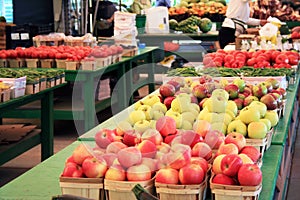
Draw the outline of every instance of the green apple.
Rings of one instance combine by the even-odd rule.
[[[205,119],[204,118],[207,114],[208,113],[209,113],[208,109],[206,107],[202,110],[201,110],[197,118],[197,119],[201,120]]]
[[[225,113],[229,114],[232,119],[235,119],[236,116],[231,110],[227,109],[226,108]]]
[[[200,106],[199,105],[195,103],[191,103],[190,106],[190,110],[196,110],[199,114],[200,110]]]
[[[153,106],[155,103],[160,102],[160,97],[158,95],[154,94],[149,94],[151,95],[147,95],[143,100],[143,103],[146,105]]]
[[[150,122],[147,120],[139,120],[141,121],[137,121],[134,125],[133,127],[134,129],[135,130],[140,133],[142,133],[146,131],[146,130],[150,128]]]
[[[199,113],[197,110],[190,108],[189,111],[186,111],[192,113],[196,118],[198,118],[196,117],[200,114]]]
[[[229,114],[225,112],[226,113],[220,113],[218,114],[220,119],[222,119],[222,122],[226,124],[227,126],[233,119],[230,114]]]
[[[265,119],[269,119],[271,123],[272,128],[273,127],[276,126],[279,120],[278,113],[276,111],[272,110],[268,110],[265,115],[264,117]]]
[[[246,85],[245,81],[243,79],[239,78],[235,78],[233,81],[233,84],[237,85],[239,89],[239,92],[243,92]]]
[[[241,110],[239,114],[239,118],[243,123],[248,124],[252,122],[256,122],[259,121],[260,117],[260,111],[254,107],[251,107],[247,106],[245,107]]]
[[[183,97],[176,97],[171,103],[171,109],[176,112],[181,113],[182,113],[189,110],[190,98],[190,96],[188,100],[186,97],[182,96]]]
[[[165,115],[161,110],[154,110],[153,113],[152,118],[153,120],[157,120]]]
[[[143,111],[145,113],[146,119],[147,120],[151,120],[153,118],[153,114],[152,107],[149,105],[142,105],[137,109]]]
[[[138,109],[141,105],[145,105],[143,101],[141,100],[137,101],[134,105],[134,109],[137,110],[138,110]]]
[[[176,123],[176,128],[179,129],[182,127],[183,120],[182,115],[181,113],[176,112],[172,110],[168,110],[165,115],[166,116],[168,116],[174,119]]]
[[[150,120],[149,123],[150,121],[150,125],[149,125],[151,129],[156,129],[156,120]]]
[[[186,130],[192,130],[193,128],[193,124],[186,120],[183,120],[181,129]]]
[[[254,107],[259,110],[260,114],[261,119],[262,118],[265,116],[267,110],[267,106],[263,103],[259,101],[254,101],[250,103],[249,106],[250,107]]]
[[[154,111],[158,110],[163,112],[164,114],[167,110],[167,109],[166,105],[160,102],[157,102],[152,105],[152,110]]]
[[[134,124],[138,121],[145,120],[146,118],[146,117],[145,113],[141,110],[136,110],[132,111],[129,115],[129,119],[132,125],[133,124]]]
[[[270,120],[265,118],[261,118],[263,119],[258,120],[265,123],[267,127],[268,132],[271,128],[272,128]]]
[[[240,120],[235,120],[231,122],[228,125],[227,129],[227,133],[236,132],[237,132],[243,135],[244,136],[248,135],[247,134],[247,128],[246,124],[245,124]]]
[[[219,80],[219,84],[224,88],[225,86],[229,84],[228,80],[224,78],[222,78]]]
[[[217,130],[221,132],[225,135],[227,132],[227,125],[225,123],[221,122],[213,122],[215,123],[211,123],[211,130]]]
[[[229,95],[227,91],[223,89],[216,89],[212,92],[212,96],[220,96],[224,97],[225,100],[228,100],[229,99]]]
[[[238,110],[236,103],[232,100],[230,100],[227,102],[226,111],[228,109],[232,111],[236,117]]]
[[[183,112],[182,115],[183,120],[188,121],[192,124],[193,124],[196,119],[197,116],[192,112],[190,111],[186,111],[188,112]]]
[[[209,112],[224,113],[226,109],[227,104],[227,100],[222,96],[211,96],[205,103],[205,107],[207,107],[209,111]]]
[[[266,137],[267,131],[268,133],[267,127],[265,123],[260,121],[255,121],[250,123],[249,122],[247,130],[248,134],[248,137],[254,139],[262,139]]]

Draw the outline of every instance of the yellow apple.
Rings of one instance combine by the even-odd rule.
[[[272,128],[273,127],[276,126],[279,120],[278,114],[277,112],[272,110],[268,110],[265,115],[264,117],[265,119],[269,119],[271,123]]]
[[[260,111],[254,107],[251,107],[247,106],[245,107],[241,110],[239,114],[239,118],[243,123],[248,124],[252,122],[256,122],[259,121],[260,117]]]
[[[153,111],[158,110],[163,112],[164,114],[167,110],[167,109],[166,105],[160,102],[157,102],[152,105],[152,109]]]
[[[143,100],[143,103],[146,105],[153,106],[155,103],[160,102],[160,97],[158,95],[154,94],[149,94],[151,95],[147,95]]]
[[[264,122],[267,127],[268,132],[271,128],[272,128],[270,120],[266,118],[263,118],[258,121]]]
[[[150,122],[146,120],[141,120],[139,121],[138,121],[135,123],[133,127],[134,129],[135,130],[140,133],[142,133],[146,131],[146,130],[150,128]]]
[[[227,133],[236,132],[237,132],[243,135],[244,136],[248,135],[247,134],[247,126],[240,120],[235,120],[231,122],[228,125],[227,129]]]
[[[132,111],[129,115],[129,119],[132,124],[134,124],[138,121],[145,120],[146,118],[146,117],[145,113],[141,110],[136,110]]]
[[[153,114],[152,107],[149,105],[142,105],[137,109],[143,111],[146,117],[146,120],[151,120],[153,118]]]
[[[228,109],[233,112],[236,117],[238,109],[236,103],[234,101],[230,100],[227,102],[226,111]]]
[[[255,121],[257,122],[252,122],[248,124],[247,133],[248,131],[248,136],[249,138],[258,139],[262,139],[266,137],[267,131],[268,133],[267,127],[265,123],[260,121]]]
[[[261,119],[262,118],[265,116],[267,110],[267,106],[263,103],[259,101],[254,101],[250,103],[249,106],[250,107],[254,107],[259,110],[260,114]]]
[[[253,164],[254,163],[251,158],[247,155],[242,153],[238,154],[238,155],[242,160],[243,164]]]

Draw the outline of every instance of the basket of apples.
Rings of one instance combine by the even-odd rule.
[[[246,139],[241,133],[233,132],[228,134],[225,138],[224,143],[221,144],[218,150],[215,158],[212,165],[212,175],[210,179],[210,186],[213,197],[213,199],[244,199],[248,198],[253,199],[258,199],[261,190],[262,174],[260,169],[261,165],[261,154],[258,149],[252,146],[248,146],[246,143]]]
[[[62,194],[70,194],[82,197],[89,198],[97,200],[104,200],[105,198],[104,186],[103,182],[104,176],[108,168],[106,162],[103,158],[94,156],[92,148],[85,144],[79,144],[75,149],[70,157],[66,160],[65,164],[64,169],[60,177],[60,185]]]

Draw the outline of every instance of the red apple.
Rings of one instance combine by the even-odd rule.
[[[162,156],[161,160],[162,164],[170,167],[175,169],[179,169],[189,163],[191,159],[191,148],[187,145],[180,144],[176,144],[171,146],[171,150],[167,153]]]
[[[88,157],[92,157],[91,150],[87,149],[89,147],[85,146],[87,145],[82,144],[78,145],[75,149],[72,154],[73,158],[73,159],[77,164],[81,165],[84,160]]]
[[[208,93],[208,91],[206,87],[204,85],[200,84],[198,86],[197,84],[194,88],[193,86],[192,93],[193,95],[200,99],[206,98]]]
[[[175,134],[177,131],[176,127],[176,123],[174,119],[170,117],[166,116],[164,116],[160,118],[156,121],[156,128],[164,138],[165,137],[168,135]]]
[[[208,161],[203,158],[199,157],[192,157],[190,162],[191,164],[195,164],[201,166],[201,167],[204,171],[205,175],[206,174],[209,168]]]
[[[175,96],[168,96],[170,97],[166,97],[163,101],[164,104],[166,105],[167,109],[170,109],[172,101],[175,99]]]
[[[280,84],[280,82],[276,79],[272,77],[268,78],[264,81],[269,82],[272,84],[273,89],[275,89],[279,88]]]
[[[287,93],[287,92],[284,88],[280,87],[275,90],[279,91],[281,94],[283,99],[286,99]]]
[[[68,163],[77,163],[74,161],[74,157],[72,155],[70,156],[66,159],[65,164]]]
[[[172,80],[170,80],[166,83],[169,84],[170,84],[174,86],[175,90],[175,92],[179,91],[179,90],[181,86],[181,85],[178,81]]]
[[[240,184],[240,185],[245,186],[258,186],[262,181],[262,174],[261,170],[258,166],[257,164],[245,164],[241,166],[238,172],[238,180]]]
[[[180,183],[185,185],[192,184],[198,184],[202,183],[205,177],[205,174],[203,169],[199,165],[195,164],[190,164],[186,166],[185,166],[179,170],[179,179]]]
[[[228,176],[224,174],[217,174],[213,177],[212,182],[212,183],[226,185],[236,185],[236,184],[235,180],[231,177]]]
[[[211,130],[211,125],[208,121],[202,120],[196,120],[193,125],[193,130],[197,133],[204,138],[205,138],[206,134]]]
[[[221,161],[221,167],[222,173],[228,176],[232,177],[236,176],[240,168],[243,164],[242,159],[236,154],[227,154]]]
[[[147,166],[143,164],[138,164],[140,165],[135,165],[128,168],[126,174],[128,182],[129,181],[143,181],[150,180],[151,178],[151,171],[148,166]]]
[[[235,84],[231,83],[233,84],[230,84],[226,85],[224,89],[228,92],[229,96],[230,99],[234,99],[238,97],[239,89],[239,87]]]
[[[109,144],[114,141],[114,139],[116,136],[114,131],[109,129],[102,129],[96,133],[95,136],[95,141],[97,145],[101,148],[104,148],[105,149],[108,145]]]
[[[208,75],[201,75],[203,76],[199,77],[199,83],[202,84],[209,82],[212,82],[213,80],[212,76]]]
[[[209,145],[203,142],[200,142],[196,143],[192,149],[192,156],[195,157],[201,157],[205,159],[206,160],[207,160],[211,159],[212,155],[212,150]]]
[[[164,84],[160,86],[159,91],[160,95],[164,97],[174,96],[176,91],[175,87],[173,85],[166,83],[164,83]]]
[[[153,158],[156,156],[157,150],[156,145],[152,142],[149,140],[145,140],[143,141],[137,145],[137,147],[140,151],[142,155],[142,157]]]
[[[178,184],[179,180],[179,171],[175,169],[169,168],[165,168],[158,170],[158,172],[156,174],[155,181],[159,183],[170,184]]]
[[[108,167],[112,166],[114,162],[117,158],[117,154],[113,153],[106,153],[100,156],[103,157],[103,158],[106,162]]]
[[[86,177],[87,176],[89,178],[97,178],[104,177],[105,174],[107,170],[107,164],[104,158],[100,158],[90,157],[84,160],[82,164],[82,170]]]
[[[140,151],[137,147],[126,147],[128,148],[121,149],[118,153],[118,160],[121,165],[125,168],[127,168],[134,165],[139,164],[141,163],[142,159],[142,155]]]
[[[180,137],[181,135],[181,141],[180,141],[182,144],[189,145],[192,149],[194,145],[199,142],[203,142],[203,138],[198,134],[192,130],[185,130],[181,132]]]
[[[266,105],[268,110],[272,110],[276,109],[278,105],[276,100],[270,93],[268,94],[267,94],[261,97],[260,102],[264,103]]]
[[[245,146],[246,146],[246,140],[244,136],[240,133],[236,132],[232,132],[226,135],[225,140],[224,139],[225,144],[233,143],[234,144],[238,147],[238,151],[239,153],[241,149]]]
[[[244,99],[244,103],[243,106],[246,107],[246,106],[250,105],[251,102],[255,101],[259,101],[258,97],[250,95],[248,96]]]
[[[138,131],[133,130],[129,130],[125,132],[123,136],[123,143],[128,146],[134,146],[140,142],[141,138],[140,133],[136,132]]]
[[[239,111],[240,110],[244,107],[244,99],[238,98],[237,98],[233,100],[236,104]],[[246,100],[246,97],[245,98]]]
[[[221,164],[222,159],[224,158],[226,154],[220,154],[222,155],[218,155],[214,158],[212,166],[212,172],[216,174],[218,174],[222,173]]]
[[[239,152],[245,154],[249,157],[251,158],[251,159],[254,163],[258,162],[259,158],[260,160],[261,154],[260,152],[256,147],[252,146],[246,146]]]
[[[267,94],[268,91],[267,90],[266,86],[262,85],[254,85],[252,91],[254,96],[258,97],[256,98],[260,98],[264,95]]]
[[[164,139],[164,143],[169,144],[171,144],[174,138],[177,137],[177,134],[173,134],[166,136]]]
[[[62,176],[63,177],[72,177],[76,178],[83,177],[83,173],[82,168],[81,166],[75,163],[71,162],[67,163],[66,164],[63,171]]]

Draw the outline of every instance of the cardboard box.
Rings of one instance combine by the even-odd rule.
[[[240,50],[242,45],[242,40],[244,40],[249,41],[247,42],[251,45],[250,41],[253,41],[255,39],[256,35],[252,34],[240,34],[235,40],[235,42],[236,50]]]
[[[11,85],[12,85],[11,92],[11,98],[15,98],[26,95],[25,94],[26,84],[26,76],[18,78],[0,78],[0,81],[4,82],[2,83],[7,83]]]

